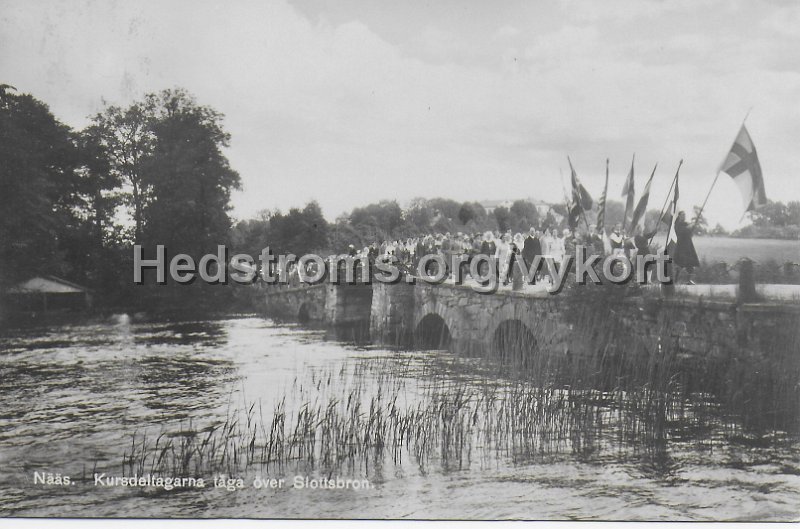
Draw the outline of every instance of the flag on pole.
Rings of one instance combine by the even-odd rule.
[[[631,167],[625,182],[622,192],[622,197],[627,197],[625,211],[623,218],[623,230],[628,221],[631,217],[633,210],[635,190],[634,181],[634,169],[635,153],[632,159]]]
[[[593,200],[588,192],[580,182],[574,168],[571,163],[571,161],[568,156],[568,160],[571,171],[572,201],[573,205],[578,205],[583,211],[590,210],[593,204]]]
[[[631,225],[631,231],[635,231],[639,227],[643,232],[647,207],[649,199],[651,182],[652,182],[657,166],[657,163],[646,184],[645,189],[637,204],[632,216]]]
[[[568,224],[571,231],[576,231],[580,218],[581,210],[579,205],[570,200],[568,204]]]
[[[767,204],[762,173],[755,147],[744,124],[743,124],[729,152],[720,167],[719,171],[728,174],[734,181],[738,187],[742,196],[746,211],[750,211]]]
[[[598,206],[599,210],[598,212],[596,224],[598,229],[602,231],[604,228],[606,201],[608,184],[609,176],[609,161],[607,158],[606,163],[606,170],[605,183],[603,191],[601,196],[598,202]]]
[[[678,174],[676,173],[673,198],[671,209],[671,215],[670,226],[667,238],[667,250],[671,244],[677,243],[677,236],[675,230],[675,226],[678,214],[679,187]]]
[[[567,219],[569,228],[574,232],[577,227],[581,212],[580,208],[566,191],[563,180],[563,172],[561,175],[562,186],[567,212]]]

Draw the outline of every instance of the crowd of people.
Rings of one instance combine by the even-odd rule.
[[[515,260],[522,259],[529,269],[537,256],[550,257],[555,267],[559,268],[567,255],[574,255],[576,246],[581,245],[587,248],[587,252],[602,256],[611,255],[624,255],[634,262],[637,254],[651,253],[651,242],[657,230],[646,232],[637,228],[633,234],[625,233],[617,223],[609,232],[594,225],[588,225],[583,229],[531,228],[526,234],[520,233],[489,231],[482,233],[440,233],[402,239],[386,240],[359,249],[350,244],[347,254],[353,258],[367,259],[372,262],[392,256],[395,263],[415,271],[422,256],[434,254],[441,255],[443,263],[453,263],[453,256],[463,256],[464,266],[468,269],[470,259],[478,254],[496,258],[498,278],[502,284],[508,284],[511,280]],[[681,214],[674,226],[680,237],[678,247],[681,252],[681,267],[690,270],[699,264],[691,239],[691,229],[685,221],[685,215]],[[550,273],[544,265],[536,277],[546,280]],[[454,272],[448,269],[446,274],[450,275]]]
[[[585,247],[587,253],[602,256],[625,255],[635,267],[636,255],[653,254],[656,250],[651,245],[657,230],[645,231],[637,227],[632,234],[627,233],[617,223],[609,231],[595,225],[586,225],[575,230],[531,227],[527,233],[490,231],[482,233],[437,233],[402,239],[386,240],[358,248],[351,244],[339,257],[351,257],[363,263],[390,262],[404,272],[416,274],[423,256],[437,255],[442,258],[436,261],[445,265],[443,279],[453,276],[452,263],[461,263],[460,278],[468,278],[472,259],[480,254],[494,259],[497,279],[500,284],[506,285],[513,281],[516,260],[523,261],[527,270],[534,274],[533,282],[552,282],[552,266],[559,271],[568,255],[574,256],[578,245]],[[673,225],[677,242],[668,249],[673,265],[671,271],[675,283],[682,270],[686,272],[685,282],[693,285],[692,274],[699,262],[692,240],[692,228],[681,211]],[[290,264],[287,270],[289,285],[300,283],[300,276],[296,264]],[[436,275],[438,263],[429,261],[428,275]],[[537,271],[532,269],[538,255],[541,263]],[[487,269],[479,269],[480,276],[487,277]],[[356,272],[363,273],[363,267]],[[314,275],[310,269],[307,274]]]

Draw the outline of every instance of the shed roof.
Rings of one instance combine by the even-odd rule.
[[[54,276],[37,276],[16,285],[9,290],[10,293],[24,294],[29,293],[67,294],[72,293],[87,293],[89,289],[82,286]]]

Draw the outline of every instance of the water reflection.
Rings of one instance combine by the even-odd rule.
[[[649,393],[631,394],[532,382],[518,372],[505,372],[494,365],[440,351],[396,352],[365,345],[362,328],[333,333],[251,318],[209,322],[147,323],[129,317],[105,322],[46,330],[26,330],[0,336],[0,461],[6,471],[0,475],[0,514],[49,516],[171,516],[374,517],[578,519],[796,519],[800,476],[800,452],[792,440],[752,443],[752,436],[738,434],[704,395],[694,403]],[[94,470],[111,473],[175,472],[209,477],[224,472],[252,480],[256,475],[368,477],[374,487],[364,491],[226,490],[174,491],[94,488],[90,477]],[[66,490],[33,485],[32,472],[48,470],[77,476],[79,484]],[[651,408],[632,404],[651,402],[662,412],[652,421]]]

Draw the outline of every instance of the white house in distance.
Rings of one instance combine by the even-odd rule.
[[[492,214],[496,208],[501,207],[510,208],[516,199],[505,199],[501,200],[487,200],[480,203],[485,210],[487,214]],[[540,218],[544,218],[551,209],[551,204],[533,199],[534,198],[526,198],[526,200],[532,203],[536,208]]]
[[[492,214],[496,208],[501,207],[509,208],[513,204],[513,200],[488,200],[480,203],[482,207],[483,207],[487,214]]]

